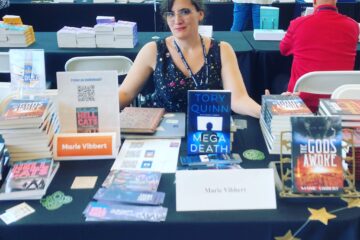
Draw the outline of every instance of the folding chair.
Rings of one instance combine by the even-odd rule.
[[[347,84],[360,84],[360,71],[315,71],[317,72],[312,72],[305,74],[301,77],[297,81],[294,88],[294,92],[304,92],[316,94],[332,94],[334,90],[342,85]]]
[[[108,70],[115,70],[118,72],[118,76],[125,75],[127,74],[133,63],[130,59],[124,56],[84,56],[82,57],[75,57],[68,60],[65,64],[65,71],[85,71]]]
[[[331,96],[331,98],[336,99],[360,99],[360,81],[359,84],[346,84],[339,87],[335,89]]]

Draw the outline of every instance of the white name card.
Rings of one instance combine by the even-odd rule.
[[[237,210],[260,209],[276,209],[276,199],[273,169],[237,169],[235,170],[192,170],[194,171],[185,170],[176,172],[176,211],[194,211],[217,210]]]

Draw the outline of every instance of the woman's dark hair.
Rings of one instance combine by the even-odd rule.
[[[177,0],[162,0],[161,6],[160,7],[161,15],[164,16],[165,12],[170,12],[174,3]],[[201,11],[205,12],[205,6],[203,2],[203,0],[190,0],[191,4],[194,6],[197,11]]]

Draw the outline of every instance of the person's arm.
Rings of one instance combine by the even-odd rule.
[[[231,107],[233,111],[239,114],[249,115],[253,117],[259,118],[260,114],[260,105],[255,102],[254,100],[249,97],[241,74],[238,65],[237,59],[235,53],[233,49],[229,44],[225,42],[221,42],[220,46],[221,52],[221,60],[222,66],[221,73],[223,84],[223,88],[231,91]]]
[[[122,109],[130,104],[135,97],[136,97],[143,87],[151,74],[154,71],[156,63],[157,49],[155,42],[150,42],[145,45],[139,52],[135,60],[133,65],[127,75],[123,82],[119,88],[119,96],[120,108]]]
[[[290,23],[290,24],[286,33],[284,37],[281,41],[279,46],[280,48],[280,53],[285,56],[288,56],[292,54],[293,45],[293,41],[294,29],[293,24]]]

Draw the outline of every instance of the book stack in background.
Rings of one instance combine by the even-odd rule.
[[[93,28],[89,27],[82,27],[78,29],[77,28],[76,35],[77,47],[80,48],[96,48],[95,31]]]
[[[66,26],[65,26],[57,32],[57,37],[58,47],[63,48],[73,48],[77,47],[77,34],[78,28]]]
[[[89,27],[81,27],[81,28],[65,26],[57,32],[57,36],[58,46],[61,48],[130,48],[134,48],[138,41],[137,26],[136,22],[120,21],[115,22],[115,17],[111,16],[99,16],[96,18],[97,24],[93,28]]]
[[[35,36],[34,31],[32,26],[23,24],[20,16],[10,15],[5,15],[0,22],[0,47],[26,47],[30,45],[35,42]]]
[[[46,191],[59,167],[59,163],[54,161],[50,158],[46,158],[42,159],[37,159],[17,162],[13,164],[8,173],[6,179],[3,183],[0,189],[0,200],[18,200],[37,199],[41,199],[46,193]]]
[[[290,116],[312,116],[313,114],[305,104],[300,97],[296,96],[272,95],[263,95],[262,98],[262,103],[260,120],[260,124],[261,128],[265,141],[267,147],[270,154],[280,154],[280,138],[281,132],[291,131]],[[290,154],[290,148],[282,147],[282,153],[286,154]],[[288,134],[284,136],[286,140],[291,140],[291,136],[292,135]]]
[[[253,34],[254,39],[257,40],[261,40],[280,41],[285,36],[286,32],[282,29],[278,29],[279,21],[279,8],[275,7],[265,6],[261,6],[260,9],[260,29],[254,29]]]
[[[320,99],[319,110],[319,115],[330,116],[341,116],[342,120],[342,124],[344,139],[348,138],[353,131],[354,140],[355,158],[356,163],[355,176],[357,180],[360,180],[360,99]],[[350,150],[349,155],[350,153],[350,157],[352,153]]]
[[[118,20],[114,25],[114,47],[117,48],[134,48],[138,41],[137,26],[136,22],[122,21]]]
[[[96,193],[94,197],[95,201],[91,201],[86,208],[84,212],[87,221],[102,221],[107,220],[130,221],[150,221],[154,222],[165,221],[167,213],[167,208],[160,206],[164,203],[165,193],[157,191],[161,177],[161,173],[157,172],[143,171],[138,171],[121,170],[117,171],[111,171],[105,180],[101,188]]]
[[[34,99],[6,99],[2,104],[0,119],[0,134],[2,134],[11,157],[11,161],[17,161],[52,157],[52,147],[54,134],[59,131],[59,123],[53,102],[50,98],[43,97],[39,97]]]

